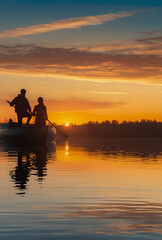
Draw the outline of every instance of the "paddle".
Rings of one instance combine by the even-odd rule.
[[[68,136],[67,134],[63,132],[55,126],[52,122],[47,119],[46,119],[50,124],[56,128],[56,130],[58,130],[62,135],[62,137],[63,135],[65,139],[66,138],[67,140]]]
[[[10,104],[12,102],[9,101],[5,101]]]

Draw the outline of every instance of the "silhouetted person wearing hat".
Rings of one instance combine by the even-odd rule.
[[[15,112],[17,113],[17,117],[19,126],[22,126],[22,118],[26,117],[28,118],[27,120],[27,124],[28,124],[32,116],[31,113],[31,108],[29,103],[26,97],[25,98],[26,91],[25,89],[21,89],[20,94],[11,101],[10,106],[14,106],[15,108]]]
[[[47,114],[46,106],[45,106],[43,102],[43,98],[41,96],[40,98],[39,96],[38,101],[39,104],[35,106],[33,111],[33,115],[36,116],[35,123],[36,126],[38,127],[42,127],[46,125],[46,120],[48,119]]]

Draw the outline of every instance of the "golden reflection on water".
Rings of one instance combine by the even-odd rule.
[[[38,230],[35,239],[44,239],[40,232],[46,229],[51,229],[46,234],[47,239],[57,239],[58,233],[61,239],[81,239],[85,238],[90,239],[119,239],[138,239],[160,239],[162,231],[162,140],[158,139],[134,139],[124,140],[114,139],[110,140],[100,139],[75,139],[61,144],[46,146],[30,146],[5,144],[1,144],[0,151],[0,159],[1,163],[0,176],[1,183],[0,186],[1,193],[0,202],[0,213],[9,221],[5,223],[0,222],[4,227],[13,228],[12,218],[16,213],[18,225],[25,221],[27,213],[29,219],[33,226],[25,222],[32,235],[34,227]],[[21,228],[17,231],[24,237]],[[39,226],[38,223],[43,221],[44,225]],[[7,217],[7,211],[10,211],[10,217]],[[24,218],[22,220],[19,215],[21,213]],[[0,235],[3,230],[0,226]],[[4,239],[7,238],[4,232]],[[73,226],[75,223],[75,231]]]
[[[65,154],[68,155],[69,155],[69,146],[68,141],[66,141],[65,150]]]

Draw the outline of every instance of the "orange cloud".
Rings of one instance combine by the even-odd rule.
[[[129,93],[124,92],[110,91],[105,91],[107,92],[103,91],[105,92],[101,91],[88,91],[91,93],[97,94],[95,93],[99,94],[108,95],[124,95]]]
[[[75,99],[55,100],[51,99],[52,100],[48,99],[46,101],[47,106],[48,104],[48,109],[53,111],[54,108],[55,110],[55,112],[61,112],[75,111],[90,110],[103,109],[112,108],[120,106],[127,103],[123,102],[106,102],[92,101],[76,99]]]
[[[91,52],[96,52],[111,53],[115,55],[118,54],[127,54],[146,55],[151,55],[149,54],[156,55],[162,55],[162,38],[160,35],[159,37],[151,38],[146,38],[129,41],[119,41],[110,43],[106,45],[105,44],[101,45],[96,45],[87,47],[78,48],[81,50],[87,50]]]
[[[103,52],[95,51],[95,46],[92,50],[89,48],[83,50],[75,48],[53,48],[29,45],[6,46],[0,45],[0,70],[4,72],[31,74],[50,75],[82,80],[99,81],[110,81],[114,80],[119,81],[134,81],[154,83],[162,83],[162,59],[159,46],[159,38],[153,43],[153,39],[149,40],[141,39],[139,49],[136,39],[135,47],[133,51],[133,43],[130,47],[123,46],[125,47],[120,46],[115,50],[111,50]],[[148,45],[148,41],[152,41]],[[149,50],[150,54],[147,54]]]
[[[43,24],[32,26],[18,28],[9,30],[1,31],[0,34],[0,38],[6,38],[22,36],[26,35],[37,34],[52,31],[63,29],[75,29],[80,28],[84,26],[91,25],[99,25],[104,23],[110,21],[114,20],[118,18],[122,18],[130,16],[138,12],[142,12],[140,11],[129,11],[131,12],[126,12],[112,13],[103,15],[99,15],[82,17],[77,17],[66,19],[61,20],[52,22],[47,24]]]

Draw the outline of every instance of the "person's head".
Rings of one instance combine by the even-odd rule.
[[[38,98],[38,103],[41,104],[43,104],[43,98],[41,97]]]
[[[21,95],[25,96],[26,92],[26,90],[25,89],[21,89],[20,93],[21,91]]]

